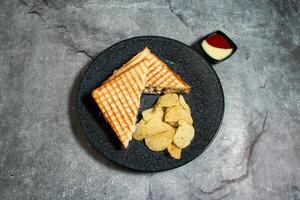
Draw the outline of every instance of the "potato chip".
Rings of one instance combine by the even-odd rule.
[[[178,125],[179,127],[178,122],[174,121],[167,121],[169,122],[165,122],[171,125],[173,127],[178,127]]]
[[[177,120],[182,120],[186,122],[192,124],[193,122],[193,118],[192,120],[191,113],[189,111],[185,110],[180,106],[174,106],[166,109],[166,112],[164,117],[164,121],[170,123],[176,123],[179,121]]]
[[[147,129],[145,123],[146,125],[146,121],[142,119],[142,120],[139,121],[136,125],[136,129],[134,133],[133,132],[133,137],[134,139],[139,141],[144,139],[144,135]]]
[[[177,94],[173,93],[169,93],[164,95],[159,98],[156,104],[156,108],[159,109],[163,108],[164,107],[168,107],[175,106],[179,105],[179,99]]]
[[[137,125],[142,124],[146,124],[146,121],[143,119],[141,119],[137,124]]]
[[[183,125],[186,123],[188,123],[182,120],[178,120],[178,126]]]
[[[150,108],[142,112],[143,119],[146,121],[150,121],[152,119],[158,119],[163,120],[164,114],[163,110],[153,109],[155,108]]]
[[[144,138],[150,137],[154,135],[158,134],[162,132],[169,131],[174,131],[175,133],[175,129],[170,125],[158,119],[151,119],[151,120],[143,124],[137,124],[136,129],[136,130],[133,137],[138,140],[140,140]]]
[[[182,150],[172,143],[167,146],[167,150],[170,156],[175,159],[180,159],[181,157],[181,152]]]
[[[183,121],[179,121],[180,125],[177,129],[175,135],[173,139],[173,143],[178,147],[183,149],[184,148],[188,146],[192,140],[194,136],[195,132],[195,131],[192,125]]]
[[[175,132],[175,131],[170,130],[172,131],[165,131],[158,134],[154,135],[150,137],[145,138],[145,143],[148,148],[153,151],[161,151],[167,148],[168,145],[172,142]]]
[[[179,102],[183,109],[184,109],[190,112],[190,109],[188,105],[184,99],[182,95],[179,95]]]

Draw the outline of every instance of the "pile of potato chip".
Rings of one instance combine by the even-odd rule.
[[[142,112],[142,119],[137,123],[136,130],[133,135],[134,139],[141,141],[141,140],[145,139],[145,143],[148,148],[153,151],[162,151],[166,149],[171,157],[175,159],[180,159],[182,149],[186,148],[191,142],[194,136],[195,132],[193,125],[193,121],[189,107],[182,96],[174,93],[166,94],[160,97],[157,102],[153,107],[146,110]]]

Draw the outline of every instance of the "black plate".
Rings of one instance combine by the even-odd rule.
[[[122,166],[132,169],[142,171],[163,171],[181,166],[189,162],[199,156],[208,146],[215,136],[221,123],[224,111],[224,97],[222,87],[216,73],[204,58],[193,50],[188,46],[178,41],[168,38],[153,36],[145,36],[128,39],[120,42],[110,47],[98,55],[88,68],[83,76],[81,81],[77,98],[78,113],[81,126],[86,134],[88,139],[97,150],[108,159]],[[192,142],[182,153],[182,157],[179,161],[171,158],[164,152],[153,152],[147,149],[143,142],[132,140],[127,150],[122,149],[119,142],[114,133],[102,117],[98,108],[91,96],[92,90],[98,87],[115,70],[143,49],[146,45],[148,47],[167,64],[170,68],[181,76],[184,81],[191,85],[191,92],[184,97],[191,108],[194,125],[196,131],[195,136]],[[142,95],[142,98],[140,111],[150,107],[154,104],[159,95]]]

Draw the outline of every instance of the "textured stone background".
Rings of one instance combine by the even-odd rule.
[[[179,199],[185,200],[200,199],[249,200],[253,199],[274,200],[300,200],[300,195],[300,18],[300,1],[271,0],[255,1],[229,1],[207,0],[203,1],[165,0],[146,1],[46,0],[2,0],[0,7],[0,163],[0,199],[114,199],[143,200]],[[159,35],[174,38],[186,43],[191,44],[204,35],[217,29],[222,30],[235,40],[239,48],[233,57],[215,67],[223,85],[226,98],[226,109],[223,125],[216,139],[207,151],[194,161],[180,168],[162,173],[144,174],[125,170],[107,161],[90,146],[79,128],[74,111],[74,95],[80,74],[95,55],[116,42],[131,37],[141,35]]]

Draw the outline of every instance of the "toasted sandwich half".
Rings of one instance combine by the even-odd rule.
[[[146,77],[149,71],[144,61],[140,61],[126,70],[125,70],[117,76],[104,82],[99,88],[93,90],[92,95],[97,104],[102,112],[105,119],[110,125],[118,137],[125,149],[128,147],[129,142],[132,138],[132,135],[135,130],[135,125],[140,104],[140,98],[146,84]]]
[[[173,93],[188,93],[190,90],[190,86],[181,79],[179,75],[175,74],[167,65],[154,54],[150,50],[150,49],[146,47],[128,62],[119,69],[115,71],[111,77],[107,80],[111,80],[123,72],[129,69],[136,64],[142,61],[146,63],[149,72],[146,78],[146,87],[143,92],[145,94],[150,94]]]
[[[147,81],[146,83],[146,87],[143,93],[148,94],[174,93],[188,93],[190,90],[190,86],[180,78],[180,76],[172,71],[163,61],[158,58],[155,54],[152,53],[145,58],[145,59],[149,72],[146,77]]]

